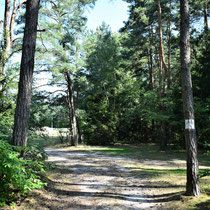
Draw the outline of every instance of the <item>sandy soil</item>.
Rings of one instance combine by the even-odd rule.
[[[117,209],[157,209],[161,208],[167,200],[166,197],[167,195],[157,192],[157,186],[152,186],[147,178],[135,173],[131,173],[129,169],[125,165],[133,165],[137,164],[137,160],[119,156],[110,156],[100,152],[95,152],[67,151],[63,149],[48,148],[46,151],[48,153],[49,157],[48,161],[56,163],[58,169],[50,175],[51,182],[48,185],[45,190],[37,190],[32,193],[31,196],[25,199],[20,206],[15,209],[38,209],[42,210],[49,209],[63,209]]]

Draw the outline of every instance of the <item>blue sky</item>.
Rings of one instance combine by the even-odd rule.
[[[128,4],[122,0],[97,0],[94,9],[89,9],[89,13],[88,11],[86,15],[87,15],[88,19],[87,27],[94,30],[104,21],[105,23],[109,24],[113,32],[114,31],[118,31],[123,25],[123,21],[126,21],[128,18],[128,11],[127,13],[128,8]]]
[[[128,4],[122,0],[97,0],[94,8],[93,9],[89,9],[86,13],[86,14],[88,18],[87,28],[95,30],[103,21],[108,24],[109,24],[113,32],[114,31],[118,31],[123,25],[123,21],[126,21],[128,18],[128,14],[127,12],[128,8]],[[4,1],[0,0],[0,20],[4,19],[3,18],[4,10]]]

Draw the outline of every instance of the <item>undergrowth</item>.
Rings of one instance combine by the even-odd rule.
[[[41,174],[45,174],[44,166],[43,162],[40,160],[41,156],[39,156],[36,147],[28,147],[24,148],[11,146],[10,144],[3,140],[0,140],[0,206],[4,206],[16,200],[21,196],[24,196],[33,189],[41,188],[46,184],[41,181]],[[20,153],[24,150],[26,154],[26,159],[20,157]]]

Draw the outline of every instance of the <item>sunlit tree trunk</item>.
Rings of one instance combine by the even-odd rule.
[[[151,24],[149,31],[149,38],[150,42],[149,53],[149,75],[150,87],[153,92],[154,86],[154,80],[153,65],[153,27]],[[151,121],[153,133],[155,132],[155,122],[153,118],[152,121]]]
[[[69,115],[70,121],[71,137],[71,142],[72,146],[77,146],[78,144],[78,137],[77,122],[75,112],[74,97],[72,85],[72,81],[70,77],[69,73],[66,73],[66,78],[68,89],[68,101]]]
[[[153,30],[152,26],[150,26],[149,35],[150,42],[149,53],[149,76],[150,86],[151,90],[153,90],[154,84],[153,67],[153,52],[152,48],[153,44]]]
[[[11,4],[11,0],[5,0],[5,8],[4,23],[4,41],[5,55],[6,53],[5,57],[7,57],[9,53],[10,49],[10,16]]]
[[[0,56],[0,82],[4,75],[4,69],[7,57],[9,52],[10,42],[10,38],[9,34],[10,28],[9,29],[10,18],[11,2],[11,0],[5,0],[5,10],[4,14],[3,31],[3,48]]]
[[[10,49],[8,50],[11,50],[13,46],[14,38],[14,26],[15,20],[21,8],[25,3],[26,5],[26,0],[23,1],[17,5],[17,0],[14,0],[13,3],[13,8],[11,17],[10,22],[10,47],[9,45]]]
[[[183,106],[185,122],[185,136],[187,155],[187,174],[186,195],[200,196],[199,173],[199,169],[197,155],[197,145],[195,125],[194,120],[194,116],[193,97],[192,86],[190,66],[190,42],[189,19],[189,4],[188,0],[180,0],[180,13],[181,17],[180,32],[180,52],[181,64],[182,86],[182,90]]]
[[[208,29],[208,10],[207,12],[208,6],[208,0],[206,0],[206,2],[204,4],[204,29],[207,33]]]
[[[162,22],[161,13],[162,15],[161,9],[160,0],[158,0],[158,25],[159,41],[159,94],[161,98],[163,85],[162,82],[163,84],[163,60],[162,58],[164,54],[163,55],[164,50],[163,52],[163,46],[162,29]]]
[[[158,21],[159,39],[159,63],[160,61],[159,68],[159,75],[160,79],[159,86],[159,96],[160,100],[161,98],[166,96],[166,90],[165,79],[165,75],[167,75],[168,71],[168,69],[165,62],[164,49],[163,41],[162,26],[162,11],[161,7],[160,0],[158,0]],[[161,123],[162,132],[162,136],[161,140],[160,149],[166,149],[167,145],[167,128],[166,123],[167,122],[163,121]],[[165,103],[164,105],[161,101],[160,108],[162,112],[165,112]],[[163,71],[164,68],[164,73]]]
[[[170,4],[169,6],[170,12],[168,22],[168,64],[167,79],[167,89],[170,89],[171,87],[171,77],[170,79],[171,75],[171,19],[172,13],[171,15],[172,9],[171,1],[170,0]]]
[[[17,99],[14,123],[13,138],[13,144],[18,146],[22,146],[27,145],[28,123],[29,125],[30,107],[31,97],[33,77],[34,65],[34,61],[36,42],[37,31],[38,17],[38,13],[40,0],[28,0],[26,4],[26,21],[25,25],[23,42],[22,51],[21,65],[20,70],[20,76],[18,88],[18,95]]]
[[[26,2],[27,1],[23,1],[17,5],[17,0],[14,0],[13,2],[13,6],[12,15],[11,12],[11,4],[12,6],[11,0],[5,0],[5,9],[3,25],[3,37],[4,41],[3,43],[2,52],[0,56],[0,81],[4,74],[4,69],[9,57],[11,50],[13,46],[14,38],[13,34],[14,32],[14,27],[15,19],[20,9]]]
[[[208,36],[208,0],[206,0],[204,4],[204,32],[205,46],[206,50],[208,50],[209,45],[208,38],[209,34]]]

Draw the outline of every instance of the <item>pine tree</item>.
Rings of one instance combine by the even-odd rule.
[[[16,107],[14,123],[13,138],[13,144],[19,146],[27,146],[27,138],[29,121],[30,111],[30,106],[31,96],[33,77],[34,66],[34,62],[36,43],[37,28],[38,22],[38,15],[40,0],[27,0],[26,5],[26,20],[24,34],[22,50],[21,66],[20,71],[20,76],[18,90],[17,104]]]
[[[199,171],[197,155],[197,145],[195,125],[194,108],[193,100],[192,85],[190,66],[190,42],[189,19],[189,4],[188,0],[180,0],[180,13],[181,17],[180,34],[180,52],[181,62],[182,84],[182,93],[183,105],[185,121],[185,137],[187,153],[187,178],[186,191],[187,195],[199,196],[200,194],[199,175]]]

